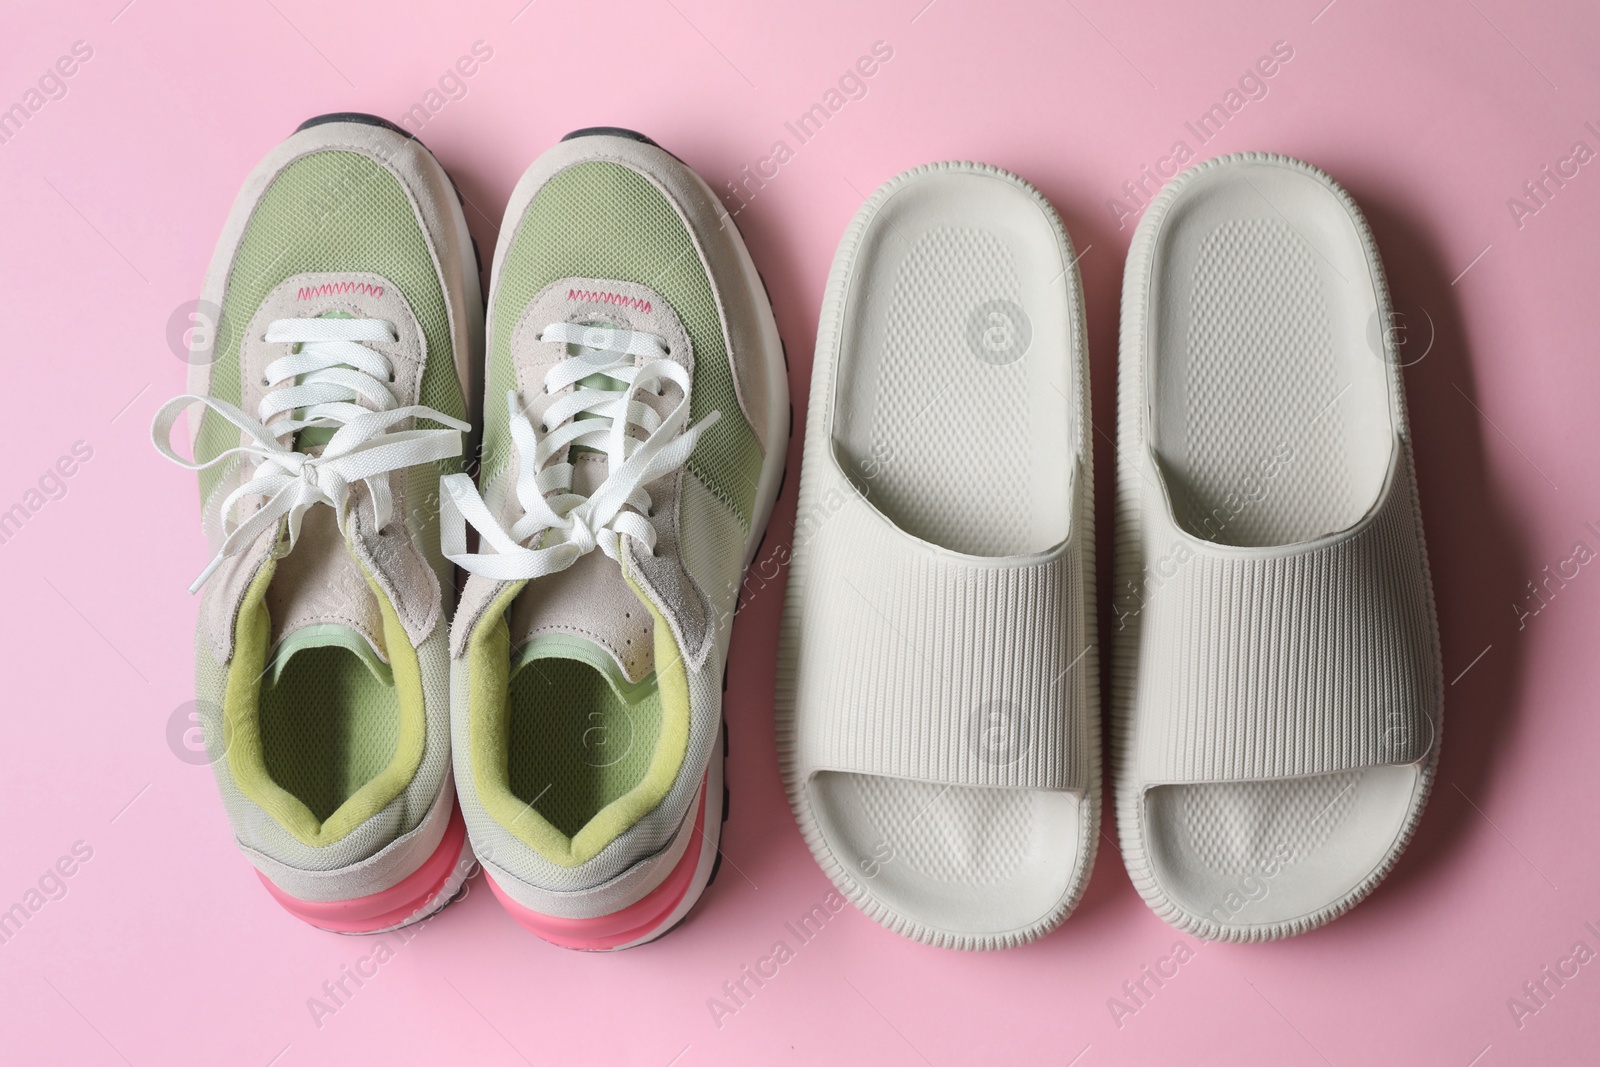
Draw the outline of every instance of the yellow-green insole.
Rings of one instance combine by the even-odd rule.
[[[649,765],[662,725],[659,693],[653,690],[631,706],[622,701],[599,673],[585,664],[572,660],[545,658],[532,661],[512,678],[509,688],[509,777],[512,792],[568,837],[575,836],[601,809],[639,785]]]
[[[399,732],[399,709],[394,690],[380,682],[352,652],[335,646],[300,650],[290,658],[276,684],[263,683],[260,710],[260,731],[266,768],[276,784],[300,799],[319,820],[325,820],[352,794],[383,770],[394,758]]]

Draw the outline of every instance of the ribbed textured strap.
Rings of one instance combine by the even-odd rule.
[[[1144,558],[1150,562],[1141,604],[1137,742],[1139,776],[1144,784],[1259,780],[1416,762],[1432,747],[1441,696],[1434,617],[1409,461],[1394,463],[1380,504],[1346,534],[1296,550],[1228,549],[1185,536],[1161,520],[1167,509],[1147,496]]]
[[[789,597],[801,596],[795,705],[797,761],[803,775],[825,770],[875,774],[957,785],[1082,790],[1090,783],[1084,687],[1076,672],[1093,659],[1084,655],[1081,562],[1075,536],[1048,553],[1026,558],[989,560],[950,553],[904,534],[861,497],[835,468],[822,474],[836,484],[812,497],[822,504],[798,523],[795,540],[808,542],[805,588],[790,587]]]

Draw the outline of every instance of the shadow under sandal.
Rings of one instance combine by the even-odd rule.
[[[848,899],[881,924],[918,941],[960,949],[1004,948],[1053,930],[1075,907],[1092,864],[1098,834],[1099,772],[1093,608],[1082,577],[1092,573],[1092,484],[1081,295],[1070,243],[1051,205],[1026,182],[990,166],[952,163],[923,167],[889,181],[860,210],[835,257],[820,329],[778,669],[777,731],[780,760],[796,818],[818,861]]]
[[[1438,639],[1397,356],[1388,330],[1389,300],[1372,236],[1350,196],[1318,169],[1284,157],[1246,153],[1195,166],[1165,188],[1140,223],[1125,271],[1120,364],[1113,708],[1119,832],[1128,872],[1150,906],[1166,921],[1204,939],[1255,941],[1297,935],[1336,918],[1366,896],[1394,865],[1420,818],[1437,766],[1442,689]]]

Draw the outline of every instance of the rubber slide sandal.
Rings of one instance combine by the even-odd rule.
[[[1099,834],[1099,739],[1092,583],[1092,478],[1082,297],[1070,241],[1050,204],[1021,178],[982,164],[948,163],[921,167],[889,181],[863,206],[843,238],[831,272],[819,332],[778,666],[777,745],[791,803],[808,846],[844,895],[874,920],[920,942],[961,949],[1003,948],[1039,938],[1069,915],[1087,880]]]
[[[1369,230],[1350,196],[1320,170],[1285,157],[1249,154],[1219,158],[1190,169],[1164,188],[1139,225],[1125,269],[1120,360],[1112,699],[1118,824],[1125,863],[1148,904],[1165,920],[1203,939],[1257,941],[1296,935],[1330,921],[1364,898],[1392,868],[1417,825],[1434,776],[1439,750],[1442,680],[1435,610],[1418,507],[1410,438],[1382,268]]]

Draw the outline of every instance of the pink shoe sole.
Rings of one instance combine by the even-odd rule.
[[[352,934],[383,932],[423,918],[447,904],[446,889],[452,896],[466,873],[459,868],[466,836],[465,825],[458,806],[453,808],[443,839],[421,867],[391,888],[363,897],[331,902],[313,902],[301,900],[287,893],[258,871],[259,877],[270,893],[285,909],[309,924],[332,932]]]
[[[665,932],[682,917],[675,917],[699,874],[705,849],[715,849],[704,833],[708,788],[703,783],[694,825],[699,847],[688,848],[664,881],[641,900],[613,914],[587,919],[573,919],[550,916],[533,911],[510,897],[486,871],[485,880],[502,905],[522,926],[543,939],[564,948],[586,951],[608,951],[637,944]]]

